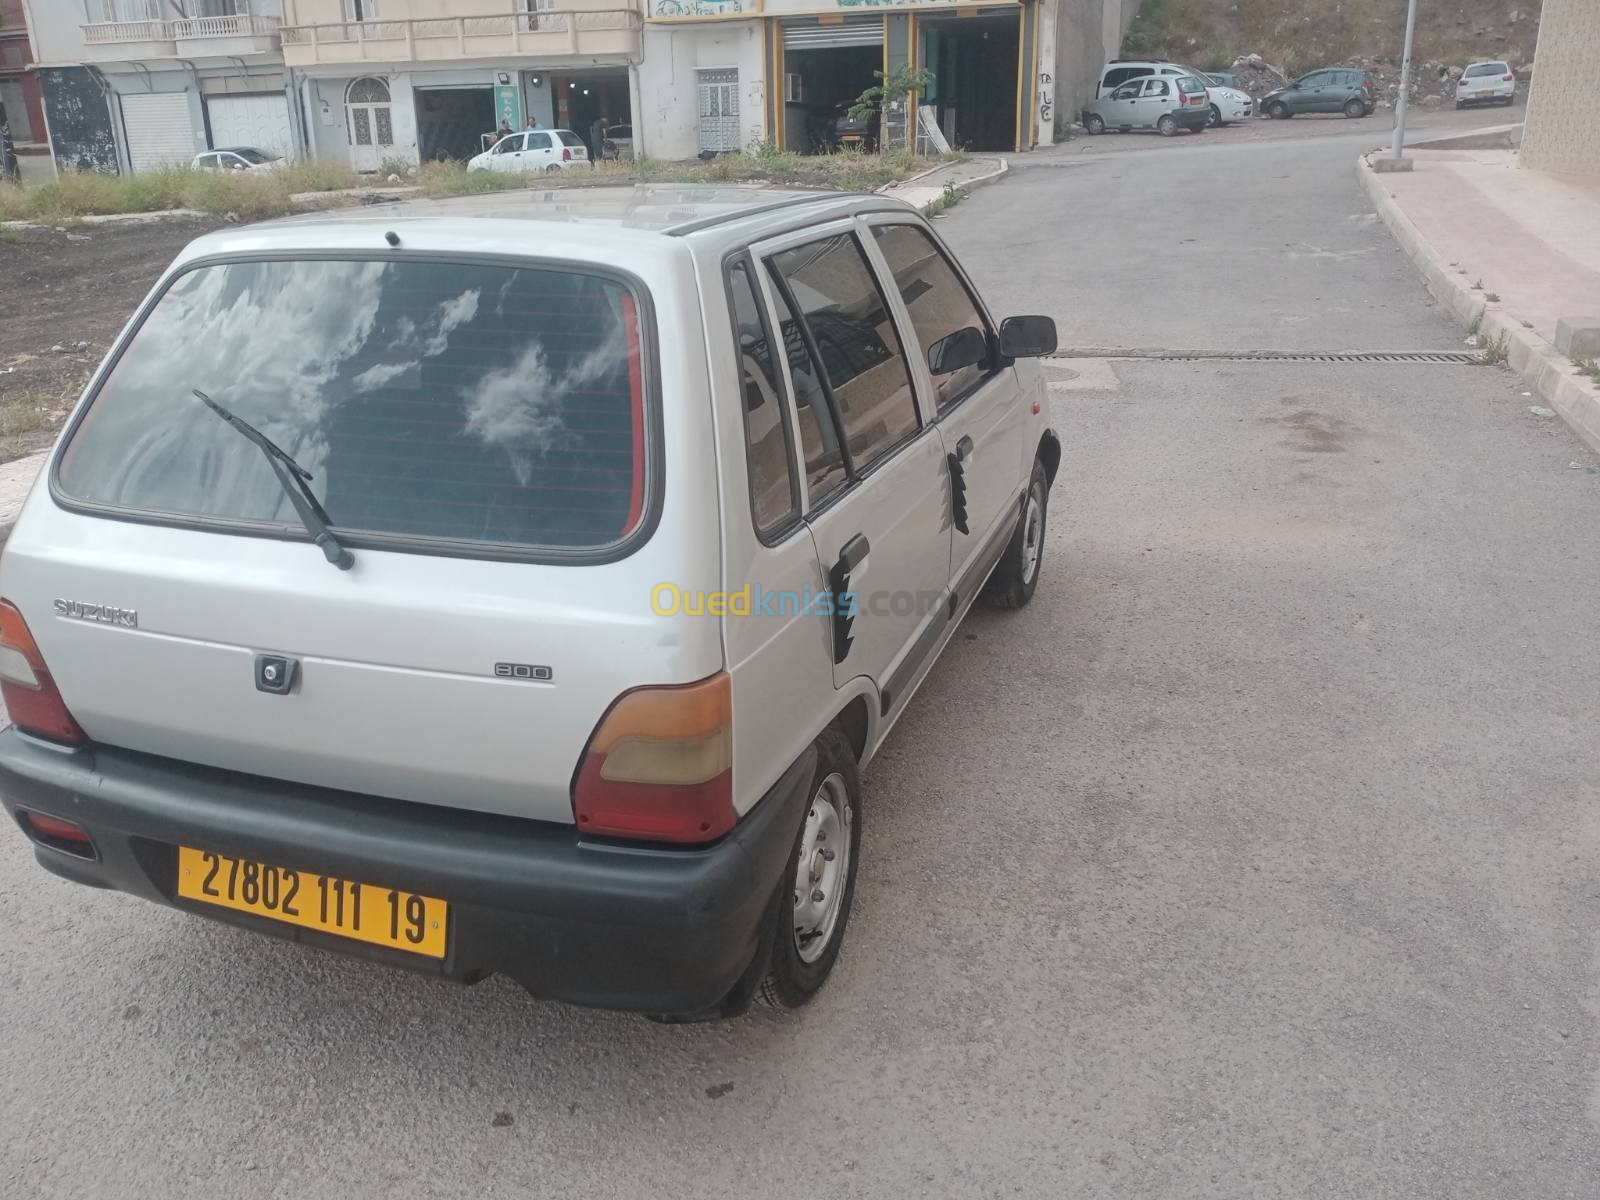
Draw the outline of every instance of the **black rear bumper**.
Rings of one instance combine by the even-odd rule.
[[[274,936],[464,982],[503,972],[536,995],[586,1005],[676,1015],[740,1008],[764,960],[768,910],[787,862],[816,764],[809,749],[726,838],[704,849],[655,848],[581,839],[573,829],[533,821],[412,804],[228,772],[102,746],[66,750],[7,729],[0,733],[0,803],[76,822],[91,834],[97,856],[91,860],[36,844],[37,861],[56,875],[88,885],[115,889]],[[437,961],[175,897],[176,847],[181,845],[445,899],[451,904],[447,955]]]

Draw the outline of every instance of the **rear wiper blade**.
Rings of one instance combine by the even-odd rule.
[[[349,570],[354,564],[354,556],[332,533],[328,516],[308,484],[313,476],[290,455],[259,430],[198,389],[192,389],[194,395],[225,422],[258,447],[267,458],[275,476],[291,502],[306,529],[329,562],[342,570]]]

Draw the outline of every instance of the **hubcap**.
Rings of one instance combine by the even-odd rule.
[[[842,909],[850,859],[852,812],[843,778],[837,771],[823,780],[811,802],[796,861],[794,885],[794,936],[797,953],[803,962],[816,962],[831,943]]]
[[[1043,506],[1037,489],[1031,489],[1024,514],[1022,568],[1023,583],[1031,583],[1037,571],[1042,552]]]

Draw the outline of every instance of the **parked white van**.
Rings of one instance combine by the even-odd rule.
[[[1048,317],[992,318],[961,269],[918,213],[885,198],[744,188],[656,187],[509,193],[342,212],[222,231],[193,242],[163,276],[89,385],[0,557],[0,690],[14,725],[0,734],[0,795],[48,871],[280,937],[468,983],[502,971],[538,995],[680,1019],[736,1014],[757,996],[792,1007],[823,985],[843,942],[864,841],[860,775],[979,593],[1006,607],[1026,605],[1039,581],[1049,486],[1061,459],[1035,357],[1056,348]]]

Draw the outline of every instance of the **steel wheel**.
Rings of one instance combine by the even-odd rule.
[[[1043,528],[1043,505],[1039,490],[1037,486],[1030,488],[1023,517],[1021,575],[1024,585],[1031,584],[1038,570],[1042,554]]]
[[[1102,117],[1097,114],[1090,114],[1085,121],[1085,128],[1087,133],[1091,135],[1099,135],[1103,133],[1105,129],[1105,123]]]
[[[1158,120],[1157,129],[1160,134],[1168,137],[1175,136],[1178,131],[1178,124],[1175,117],[1170,114],[1165,114]]]
[[[823,779],[812,799],[795,864],[793,934],[796,951],[802,962],[814,963],[823,955],[831,943],[843,905],[850,863],[852,811],[843,776],[835,771]]]

